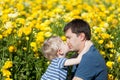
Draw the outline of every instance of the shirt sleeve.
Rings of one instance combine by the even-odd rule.
[[[64,64],[67,59],[68,58],[59,58],[58,61],[58,67],[60,68],[64,68]]]

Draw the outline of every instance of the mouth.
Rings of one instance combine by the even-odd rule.
[[[69,49],[72,49],[72,45],[68,44]]]

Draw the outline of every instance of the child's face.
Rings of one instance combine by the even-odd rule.
[[[61,49],[64,55],[65,54],[66,56],[66,54],[69,50],[67,43],[65,43],[62,41],[61,45]]]

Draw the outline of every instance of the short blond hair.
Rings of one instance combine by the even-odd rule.
[[[57,57],[57,54],[58,50],[61,46],[62,41],[60,37],[56,36],[53,36],[48,39],[44,41],[42,48],[43,55],[48,59],[51,60]]]

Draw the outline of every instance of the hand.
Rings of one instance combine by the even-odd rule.
[[[82,80],[84,79],[77,77],[75,77],[71,80]]]
[[[94,44],[89,40],[87,40],[85,43],[85,47],[89,48]]]
[[[88,40],[85,42],[85,46],[81,53],[82,54],[86,53],[93,44],[90,40]]]

